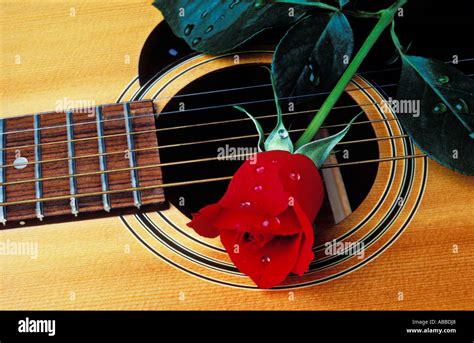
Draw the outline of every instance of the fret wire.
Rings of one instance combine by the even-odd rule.
[[[133,188],[139,188],[139,183],[136,161],[134,138],[131,134],[133,130],[133,126],[130,107],[130,104],[126,103],[125,102],[124,107],[125,126],[127,135],[127,143],[128,151],[127,151],[129,162],[130,170],[131,184]],[[141,195],[139,190],[133,190],[134,205],[139,209],[141,205]]]
[[[34,172],[35,176],[35,191],[36,199],[40,199],[43,198],[43,190],[42,171],[42,164],[35,164]],[[34,140],[35,144],[34,147],[35,161],[39,161],[42,159],[41,142],[41,135],[40,137],[41,132],[38,130],[34,130]],[[42,201],[37,201],[35,205],[36,216],[41,222],[44,217],[44,210]],[[38,113],[33,116],[34,122],[34,128],[36,129],[40,127],[40,121],[41,119]]]
[[[165,188],[174,187],[220,181],[224,181],[232,179],[232,176],[221,177],[177,182],[158,185],[146,186],[142,186],[138,188],[128,188],[117,190],[110,190],[106,192],[97,192],[78,194],[75,197],[79,198],[84,197],[94,196],[108,194],[106,195],[112,194],[132,192],[134,190],[147,190]],[[426,153],[417,155],[397,156],[371,160],[350,162],[339,164],[333,164],[321,167],[321,169],[336,168],[334,167],[356,165],[369,163],[397,161],[400,160],[422,158],[427,157]],[[21,200],[19,201],[9,202],[1,204],[0,205],[7,206],[30,203],[37,201],[35,200]],[[56,196],[37,200],[43,202],[49,201],[69,199],[70,195],[65,196]],[[233,156],[230,158],[234,158],[237,156]]]
[[[98,137],[98,149],[100,154],[99,159],[99,163],[101,174],[100,173],[102,192],[102,197],[104,210],[108,213],[111,209],[110,198],[108,193],[109,189],[108,174],[103,172],[107,170],[107,159],[104,154],[106,151],[106,147],[104,137],[104,129],[102,120],[103,118],[102,108],[99,106],[97,106],[95,112],[96,110],[96,121]]]
[[[2,163],[2,166],[6,163],[6,154],[3,149],[6,144],[6,135],[4,135],[5,127],[5,119],[1,118],[0,119],[0,163]],[[6,201],[6,186],[2,184],[6,183],[6,170],[4,167],[1,167],[0,172],[0,205]],[[5,226],[7,221],[6,206],[0,206],[0,222]]]
[[[68,178],[72,176],[77,177],[89,176],[98,175],[105,173],[107,174],[117,172],[122,172],[129,171],[133,169],[138,170],[179,165],[191,163],[215,161],[220,159],[220,157],[209,157],[199,159],[168,162],[143,166],[137,166],[133,168],[129,168],[109,169],[103,171],[99,171],[89,172],[77,174],[57,176],[45,178],[42,178],[41,181],[47,181]],[[408,138],[408,135],[399,135],[397,136],[377,137],[365,139],[349,141],[343,141],[336,144],[336,146],[341,145],[349,145],[377,141],[381,141],[393,139],[397,139]],[[34,180],[23,180],[7,182],[3,185],[8,185],[28,183],[36,181]],[[239,155],[239,157],[251,156],[254,153],[250,154]],[[153,147],[151,148],[145,148],[148,150],[155,150],[159,148]]]
[[[67,111],[66,114],[67,131],[68,147],[68,164],[69,176],[70,194],[73,196],[77,194],[77,181],[75,176],[76,172],[75,153],[75,143],[73,142],[74,136],[73,119],[73,115],[72,111]],[[71,212],[74,216],[78,216],[79,212],[79,207],[77,198],[71,197],[70,202]]]

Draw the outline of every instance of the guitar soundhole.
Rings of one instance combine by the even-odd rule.
[[[186,127],[190,125],[247,118],[228,104],[238,104],[256,116],[274,115],[276,111],[267,71],[258,66],[238,66],[210,74],[191,83],[175,96],[164,109],[157,121],[158,128],[162,129],[182,126],[186,128],[158,131],[158,138],[160,146],[194,142],[195,144],[160,149],[161,161],[165,163],[216,157],[224,151],[232,152],[235,148],[245,153],[246,148],[256,147],[257,138],[234,138],[257,133],[251,121],[247,120],[203,126]],[[225,192],[228,182],[212,182],[165,189],[167,199],[188,216],[208,204],[216,202]],[[164,182],[169,183],[212,178],[232,175],[241,166],[242,160],[211,161],[163,167]],[[356,209],[364,200],[373,185],[378,167],[377,162],[340,167],[352,211]],[[345,145],[337,145],[336,156],[339,163],[376,159],[380,156],[376,140]],[[283,118],[289,130],[297,130],[305,127],[326,96],[318,94],[305,104],[295,104],[293,114],[285,105],[282,112],[290,113]],[[346,123],[362,110],[349,96],[344,95],[326,124],[329,126]],[[364,140],[376,137],[371,125],[367,124],[354,125],[344,141]],[[260,120],[265,132],[271,131],[276,121],[275,117]],[[337,133],[342,127],[328,128],[329,134]],[[302,132],[291,132],[291,138],[295,141]],[[368,121],[367,117],[361,115],[357,121]],[[205,141],[229,138],[215,143]],[[326,199],[325,211],[328,212],[329,206]]]

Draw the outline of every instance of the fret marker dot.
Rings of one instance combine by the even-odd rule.
[[[25,168],[26,167],[28,163],[28,159],[24,157],[20,156],[21,157],[17,157],[14,161],[13,164],[15,168],[20,170]]]

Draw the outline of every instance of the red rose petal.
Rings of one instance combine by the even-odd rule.
[[[312,250],[313,245],[314,241],[314,236],[313,227],[311,222],[308,218],[306,214],[302,209],[299,204],[300,203],[295,203],[294,209],[302,228],[302,238],[299,252],[298,257],[292,272],[299,275],[302,275],[309,270],[309,265],[314,258],[314,254]]]
[[[232,209],[222,208],[216,217],[213,223],[215,227],[221,230],[231,230],[246,231],[254,233],[270,234],[275,235],[293,235],[301,232],[301,226],[297,216],[292,207],[290,207],[279,215],[274,217],[260,214],[254,212],[249,209]]]
[[[279,177],[280,163],[275,163],[276,161],[287,159],[291,154],[285,151],[270,151],[257,154],[257,159],[253,163],[249,160],[243,163],[239,170],[235,173],[224,196],[219,202],[220,206],[235,209],[244,206],[250,207],[253,211],[274,216],[284,211],[288,206],[288,202],[289,194],[285,191]]]
[[[187,226],[192,228],[200,235],[209,238],[216,238],[219,234],[219,229],[215,226],[214,221],[218,215],[221,210],[220,206],[216,204],[212,204],[203,208],[197,213],[192,214],[193,218],[191,222],[187,223]]]
[[[282,164],[279,174],[279,178],[281,181],[286,192],[288,192],[299,203],[311,222],[314,220],[320,209],[324,198],[324,186],[318,170],[313,162],[307,156],[300,154],[292,154],[290,158],[286,158]]]
[[[296,262],[300,248],[301,235],[283,236],[279,236],[274,238],[263,247],[261,247],[253,242],[245,242],[237,232],[232,230],[222,230],[220,236],[221,240],[233,262],[240,271],[250,277],[256,284],[260,288],[271,288],[281,283],[286,278],[293,268]]]

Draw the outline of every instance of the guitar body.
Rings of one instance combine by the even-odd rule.
[[[372,126],[378,158],[388,158],[386,162],[376,163],[370,187],[346,218],[333,225],[322,223],[315,227],[315,260],[308,274],[302,277],[291,276],[283,285],[271,290],[258,290],[249,279],[236,270],[217,239],[203,239],[186,226],[188,212],[181,209],[179,190],[171,195],[169,208],[164,210],[38,225],[27,223],[27,227],[0,231],[0,242],[27,242],[37,244],[37,254],[1,254],[0,309],[7,309],[269,309],[295,310],[302,309],[385,309],[389,310],[442,309],[473,309],[474,301],[471,288],[474,281],[474,201],[471,195],[474,179],[451,171],[427,158],[407,139],[390,111],[377,105],[384,101],[381,93],[360,75],[347,88],[348,100],[362,107]],[[248,50],[217,57],[194,55],[177,63],[140,85],[137,76],[137,67],[144,42],[162,17],[147,1],[131,2],[80,2],[76,5],[64,3],[1,3],[2,39],[1,116],[7,117],[53,110],[59,101],[91,99],[97,104],[153,98],[158,113],[174,109],[170,99],[186,89],[195,81],[220,72],[232,71],[237,53],[240,67],[247,68],[271,62],[271,50],[266,48]],[[339,256],[328,254],[326,242],[364,243],[364,255]],[[341,175],[328,169],[324,177],[336,179]],[[188,192],[196,196],[205,193],[205,188],[194,192],[192,188]],[[214,90],[237,86],[229,81],[229,86],[214,86]],[[197,172],[191,167],[188,172],[190,181]],[[215,196],[222,194],[223,187],[215,191]],[[397,160],[397,155],[414,157]],[[384,137],[397,137],[401,139],[379,139]],[[164,163],[169,156],[161,155]],[[185,201],[194,202],[184,195]]]

